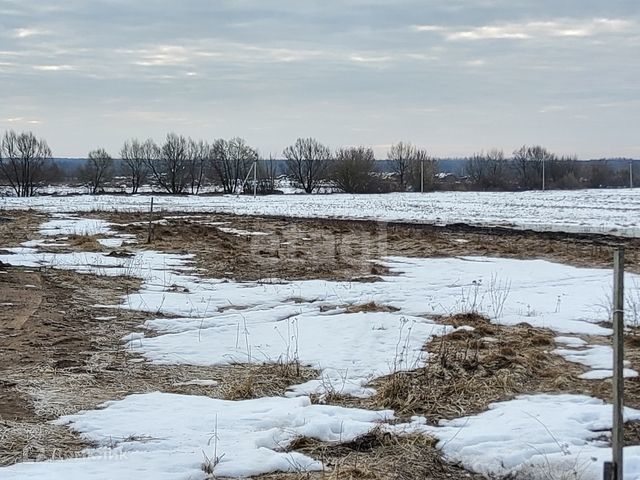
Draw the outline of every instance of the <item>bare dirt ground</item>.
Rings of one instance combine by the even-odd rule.
[[[0,465],[33,459],[69,457],[78,454],[87,443],[64,427],[47,423],[55,418],[135,393],[162,391],[237,399],[283,394],[288,385],[315,377],[316,372],[271,365],[214,367],[154,366],[125,351],[121,338],[149,318],[143,313],[94,306],[119,304],[124,295],[139,288],[139,280],[127,277],[106,278],[59,270],[0,267]],[[87,217],[109,220],[116,231],[135,235],[139,245],[115,249],[120,253],[132,248],[148,248],[167,252],[195,254],[195,264],[205,276],[249,280],[272,277],[290,280],[315,278],[373,282],[386,271],[374,262],[385,255],[430,256],[488,255],[515,258],[540,258],[578,266],[609,267],[614,246],[624,244],[629,271],[640,272],[640,240],[472,228],[464,226],[434,227],[366,222],[174,214],[154,214],[151,241],[147,214],[92,214]],[[473,332],[460,331],[437,340],[425,347],[435,354],[424,368],[376,380],[377,396],[364,401],[337,397],[328,399],[331,403],[378,408],[394,408],[401,416],[426,415],[430,421],[481,412],[490,402],[507,399],[519,394],[556,391],[585,393],[609,400],[610,381],[583,381],[576,378],[585,369],[548,353],[554,348],[552,332],[527,326],[498,327],[481,318],[453,316],[442,321],[476,326]],[[274,474],[265,478],[478,478],[445,462],[430,439],[409,437],[400,439],[377,432],[358,442],[338,447],[302,439],[292,447],[324,461],[331,471],[315,474]],[[0,212],[0,249],[16,246],[21,242],[38,237],[38,226],[47,216],[33,212]],[[70,238],[69,246],[51,247],[54,251],[81,250],[110,250],[98,244],[94,238]],[[640,370],[640,343],[634,335],[627,340],[627,356],[635,370]],[[640,379],[627,380],[627,405],[640,408]],[[638,427],[630,424],[626,435],[629,443],[639,443]],[[192,379],[211,379],[216,385],[188,385]],[[362,305],[364,310],[386,306]]]

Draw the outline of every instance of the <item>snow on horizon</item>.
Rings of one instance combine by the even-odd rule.
[[[360,195],[347,194],[309,195],[273,195],[254,198],[246,195],[180,196],[157,194],[153,196],[155,211],[176,212],[223,213],[243,215],[267,215],[297,218],[327,218],[443,225],[462,223],[474,226],[492,226],[543,231],[558,231],[572,233],[596,233],[635,237],[640,237],[640,188],[631,189],[501,192],[457,192],[399,193]],[[66,213],[100,211],[116,212],[147,212],[152,196],[148,194],[134,195],[109,195],[45,196],[25,198],[7,197],[0,198],[0,209],[30,209],[52,213]]]

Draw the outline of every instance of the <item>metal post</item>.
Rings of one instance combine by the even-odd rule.
[[[623,461],[624,427],[623,413],[624,387],[623,363],[624,355],[624,248],[618,248],[614,253],[614,279],[613,302],[613,353],[614,357],[613,370],[613,420],[612,443],[612,461],[610,466],[605,465],[604,473],[610,472],[610,477],[605,476],[605,480],[623,480]]]
[[[258,159],[254,160],[253,171],[253,196],[256,197],[257,193],[257,160]]]
[[[421,193],[424,193],[424,160],[421,160]]]

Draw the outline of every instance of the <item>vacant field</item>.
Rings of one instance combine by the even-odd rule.
[[[0,383],[0,478],[84,478],[204,478],[208,477],[333,478],[599,478],[602,460],[607,458],[611,364],[608,315],[613,247],[624,244],[628,261],[627,418],[627,460],[632,474],[640,456],[640,380],[640,343],[636,334],[640,301],[640,239],[483,228],[461,225],[438,226],[327,219],[298,219],[195,212],[162,212],[152,215],[115,208],[73,215],[48,210],[91,210],[69,198],[61,209],[57,199],[40,200],[37,210],[5,210],[0,215]]]

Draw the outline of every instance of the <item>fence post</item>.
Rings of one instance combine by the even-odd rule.
[[[624,248],[618,248],[614,253],[614,278],[613,301],[613,403],[612,457],[612,461],[608,466],[605,462],[604,470],[605,480],[623,480],[623,457],[624,435],[623,405],[624,395]]]

